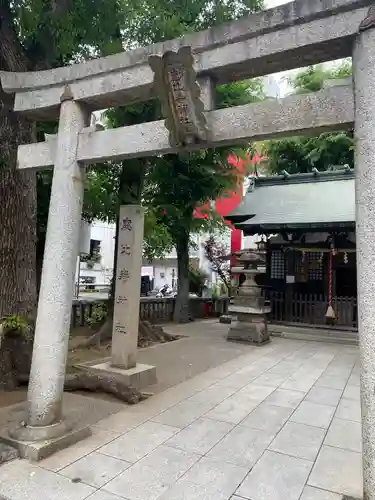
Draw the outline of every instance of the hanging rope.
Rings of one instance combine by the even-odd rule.
[[[332,306],[332,292],[333,270],[333,250],[331,250],[329,256],[329,267],[328,272],[329,270],[328,283],[328,307],[327,311],[325,315],[326,321],[329,324],[334,324],[334,323],[336,319],[336,315],[334,310]]]
[[[332,307],[332,281],[333,277],[332,264],[333,259],[332,250],[329,255],[329,273],[328,292],[328,305]]]

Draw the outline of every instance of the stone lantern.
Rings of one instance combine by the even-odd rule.
[[[247,342],[259,346],[269,342],[269,335],[267,325],[267,315],[271,310],[269,306],[265,306],[265,300],[262,296],[262,291],[255,281],[255,276],[259,273],[258,266],[264,266],[265,262],[264,251],[243,250],[236,254],[237,261],[235,265],[231,270],[231,275],[244,275],[246,279],[238,289],[238,295],[234,295],[233,304],[229,306],[229,313],[233,316],[237,316],[237,321],[232,322],[227,338],[229,340]]]

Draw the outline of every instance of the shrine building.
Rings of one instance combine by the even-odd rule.
[[[253,178],[249,188],[243,200],[231,214],[226,217],[237,228],[242,230],[245,236],[258,234],[262,236],[259,245],[265,249],[267,258],[266,272],[259,276],[259,285],[264,286],[264,292],[272,305],[271,321],[275,322],[310,325],[325,325],[327,321],[326,312],[329,305],[333,307],[335,314],[334,327],[340,328],[357,329],[356,241],[355,236],[355,184],[354,171],[347,167],[335,167],[323,172],[316,171],[300,174],[288,174],[285,170],[281,175]]]

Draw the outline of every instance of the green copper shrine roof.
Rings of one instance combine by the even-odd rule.
[[[340,170],[330,170],[323,172],[315,172],[304,174],[289,174],[285,172],[281,175],[275,176],[254,178],[243,200],[235,210],[225,218],[234,223],[235,227],[242,230],[247,234],[264,233],[305,229],[310,230],[324,228],[335,230],[354,227],[355,221],[355,188],[354,171],[344,167]]]

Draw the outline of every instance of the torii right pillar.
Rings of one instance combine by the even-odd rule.
[[[370,8],[367,18],[361,23],[353,54],[353,67],[355,102],[355,157],[356,179],[356,229],[357,263],[359,331],[361,374],[361,400],[362,422],[363,460],[363,473],[364,477],[363,500],[375,500],[375,4]]]

